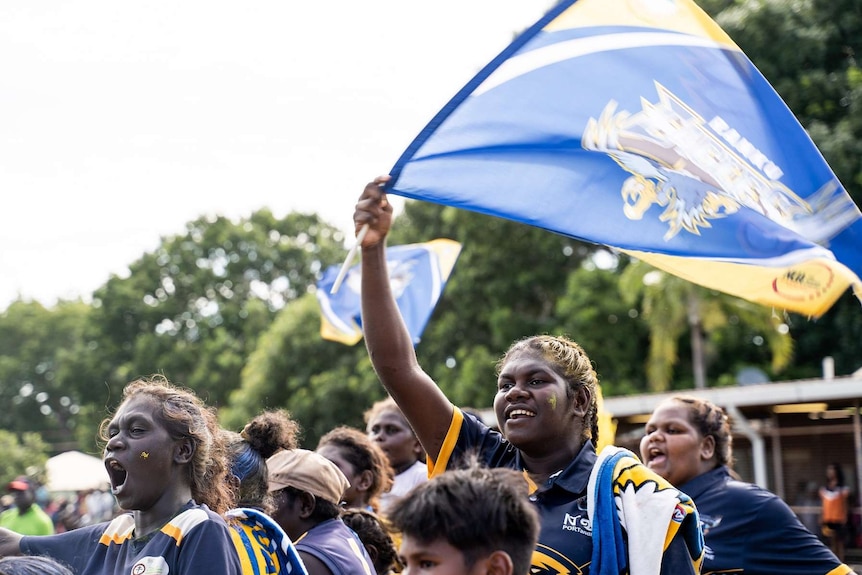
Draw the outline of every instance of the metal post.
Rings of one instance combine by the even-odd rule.
[[[855,407],[852,415],[854,442],[857,485],[857,494],[862,494],[862,423],[860,423],[860,403],[857,399],[854,404]]]
[[[733,419],[734,426],[737,426],[743,434],[747,436],[752,445],[752,450],[754,474],[754,483],[768,490],[768,480],[765,461],[766,457],[765,454],[764,441],[761,435],[752,427],[750,423],[735,405],[729,404],[726,409]]]
[[[822,359],[822,374],[824,380],[830,380],[834,379],[835,375],[834,362],[834,358],[830,356],[827,356]]]
[[[779,421],[777,415],[772,413],[772,428],[771,432],[772,446],[772,463],[774,472],[773,474],[775,486],[774,492],[782,499],[786,501],[786,495],[783,471],[783,462],[781,440],[780,436]]]

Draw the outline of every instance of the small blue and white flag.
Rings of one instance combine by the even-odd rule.
[[[387,247],[387,262],[392,290],[404,321],[415,345],[420,341],[421,335],[440,297],[461,250],[461,243],[446,239],[438,239],[423,243]],[[317,286],[317,296],[321,311],[321,337],[353,346],[362,339],[360,290],[361,286],[361,275],[360,266],[356,265],[349,269],[339,290],[334,295],[329,293],[339,273],[341,265],[328,267]]]

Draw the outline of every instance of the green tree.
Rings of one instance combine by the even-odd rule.
[[[481,408],[490,404],[494,391],[494,362],[509,344],[518,337],[554,329],[559,323],[554,316],[555,301],[565,289],[568,271],[577,267],[590,249],[564,236],[499,219],[424,202],[408,202],[393,227],[390,245],[421,242],[443,237],[462,242],[462,252],[442,297],[416,350],[421,362],[456,405]],[[263,407],[286,407],[305,428],[305,445],[313,445],[321,434],[339,424],[363,426],[362,413],[385,394],[372,369],[363,344],[352,347],[322,340],[319,335],[319,308],[313,296],[307,296],[286,306],[259,341],[242,374],[242,387],[230,395],[229,407],[219,412],[224,425],[238,429]]]
[[[78,446],[73,440],[81,406],[92,401],[92,383],[81,370],[80,355],[86,353],[87,321],[90,311],[89,306],[81,302],[60,302],[51,310],[36,302],[15,301],[0,316],[0,400],[9,408],[0,412],[0,428],[17,432],[38,432],[58,450]]]
[[[857,59],[862,49],[862,3],[857,0],[801,0],[790,2],[779,0],[709,0],[704,6],[768,79],[807,130],[827,161],[858,206],[862,204],[862,72]],[[847,293],[824,316],[815,321],[792,313],[787,320],[796,343],[795,360],[785,373],[791,379],[819,376],[822,357],[834,356],[837,374],[847,374],[859,368],[858,342],[862,339],[862,319],[858,299]]]
[[[352,347],[319,339],[319,312],[310,293],[322,267],[341,263],[344,252],[341,234],[315,216],[291,214],[279,220],[263,209],[240,222],[206,216],[188,224],[185,233],[164,239],[160,247],[131,264],[128,278],[113,277],[94,294],[92,310],[82,303],[76,312],[22,308],[0,318],[0,397],[9,404],[27,382],[34,386],[19,413],[0,414],[0,421],[22,431],[48,421],[59,426],[56,405],[46,420],[35,397],[44,391],[51,402],[65,397],[81,411],[68,417],[78,441],[92,446],[95,425],[115,402],[123,384],[136,376],[161,371],[175,381],[194,387],[210,403],[221,406],[224,423],[237,429],[263,407],[287,407],[306,429],[306,445],[337,423],[361,425],[361,413],[384,394],[369,365],[363,344]],[[638,300],[621,300],[615,287],[628,260],[622,257],[620,268],[595,269],[601,248],[522,224],[429,203],[408,201],[392,231],[391,246],[446,237],[462,242],[462,255],[417,349],[420,361],[456,404],[480,408],[492,403],[494,362],[513,340],[535,333],[567,333],[583,344],[595,362],[607,395],[647,390],[645,371],[652,323],[667,331],[653,343],[665,360],[649,367],[675,387],[692,387],[696,373],[688,359],[672,364],[673,356],[687,357],[702,344],[711,383],[731,383],[736,370],[745,365],[761,365],[774,374],[790,346],[774,348],[770,328],[757,306],[732,306],[712,292],[675,286],[665,291],[678,295],[664,307],[655,301],[646,306],[646,288],[631,269],[637,289],[625,291]],[[855,59],[862,41],[862,2],[852,0],[705,0],[704,5],[764,73],[795,112],[858,204],[862,185],[862,112],[862,76]],[[834,355],[839,374],[858,369],[858,342],[862,337],[862,316],[857,299],[848,294],[817,322],[790,314],[783,318],[796,342],[794,363],[783,372],[789,377],[815,377],[823,355]],[[702,328],[705,338],[685,336]],[[672,337],[672,325],[683,329]]]
[[[24,433],[20,435],[6,430],[0,430],[0,452],[3,456],[0,460],[0,485],[6,485],[17,476],[26,475],[44,483],[46,479],[45,472],[45,464],[48,458],[49,448],[38,433]]]
[[[647,391],[643,368],[649,343],[649,333],[645,324],[640,317],[640,310],[619,296],[619,271],[616,266],[597,267],[592,260],[586,260],[584,265],[569,275],[566,293],[557,300],[556,316],[560,324],[558,331],[569,335],[581,344],[594,363],[605,396],[623,395]]]
[[[619,280],[620,293],[629,306],[640,302],[641,316],[649,329],[650,339],[646,371],[649,391],[667,391],[674,380],[674,368],[679,361],[679,339],[688,333],[691,352],[691,362],[694,387],[700,389],[707,387],[707,365],[711,354],[710,343],[716,341],[720,332],[729,326],[740,322],[759,332],[768,344],[771,355],[771,371],[778,372],[785,368],[792,358],[792,339],[789,335],[789,328],[769,308],[701,287],[652,267],[640,261],[634,261],[623,270]],[[732,366],[724,365],[725,370]]]
[[[240,374],[260,334],[267,330],[278,310],[311,289],[324,262],[335,261],[344,255],[343,234],[314,215],[292,213],[279,220],[264,208],[235,223],[224,217],[203,217],[187,224],[186,234],[165,238],[155,252],[145,254],[132,264],[127,278],[113,277],[94,294],[93,324],[101,331],[95,352],[104,370],[103,377],[116,397],[123,384],[136,377],[161,372],[173,381],[190,387],[212,405],[225,405],[229,393],[240,385]]]
[[[239,429],[263,409],[286,408],[302,426],[304,445],[313,448],[321,435],[338,425],[363,426],[362,413],[377,399],[383,397],[384,393],[376,378],[363,345],[350,346],[320,339],[320,310],[314,294],[306,294],[281,310],[268,330],[261,336],[242,373],[242,385],[231,393],[229,405],[220,411],[220,420],[226,428]]]

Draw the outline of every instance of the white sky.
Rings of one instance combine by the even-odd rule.
[[[513,34],[532,24],[552,4],[551,0],[345,0],[323,1],[267,0],[244,2],[214,0],[80,1],[45,0],[36,2],[7,2],[0,4],[0,311],[18,296],[52,305],[60,298],[87,297],[113,274],[125,275],[129,264],[158,246],[161,237],[183,233],[185,223],[210,212],[240,218],[265,205],[280,217],[293,210],[315,212],[334,225],[350,230],[353,205],[366,181],[388,171],[415,135],[462,85],[512,40]]]

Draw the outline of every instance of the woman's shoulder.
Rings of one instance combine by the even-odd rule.
[[[227,524],[224,518],[210,509],[205,505],[196,503],[193,501],[188,504],[175,516],[169,522],[169,526],[180,533],[188,533],[199,526],[215,525],[219,528],[227,529]]]
[[[726,503],[736,509],[744,509],[748,515],[761,521],[778,524],[786,521],[795,520],[796,516],[784,500],[774,493],[761,486],[736,479],[731,479],[727,482],[726,492],[727,496]]]
[[[204,504],[198,504],[192,501],[192,505],[186,511],[196,510],[194,509],[201,511],[206,514],[207,519],[215,521],[221,523],[225,523],[223,515],[217,513]]]
[[[747,514],[754,515],[759,508],[783,503],[778,496],[764,488],[752,483],[744,481],[736,477],[726,467],[718,467],[681,486],[680,489],[692,497],[699,509],[709,512],[732,509],[745,509]]]
[[[778,496],[767,489],[756,484],[744,481],[730,476],[725,483],[725,487],[726,491],[738,499],[765,503],[776,499],[781,500]]]

